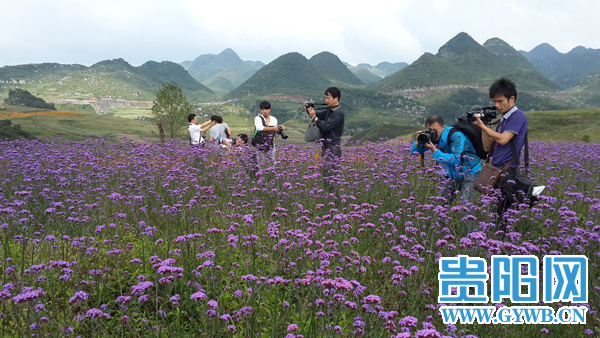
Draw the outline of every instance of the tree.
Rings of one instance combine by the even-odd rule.
[[[54,104],[50,103],[46,103],[43,99],[36,97],[26,90],[17,88],[9,90],[9,98],[5,99],[5,103],[11,105],[20,105],[28,107],[44,109],[51,110],[56,110]]]
[[[157,95],[156,99],[153,103],[152,111],[160,133],[161,129],[170,135],[171,139],[181,133],[187,123],[187,116],[192,113],[192,107],[183,94],[182,90],[174,83],[170,83],[166,84],[162,84]],[[163,136],[160,141],[164,141]]]

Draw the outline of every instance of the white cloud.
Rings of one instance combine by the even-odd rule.
[[[437,53],[438,48],[463,30],[481,43],[491,37],[499,37],[518,49],[529,50],[546,41],[563,53],[579,45],[600,49],[600,21],[596,17],[600,9],[600,2],[589,0],[573,0],[567,3],[557,0],[507,0],[503,2],[472,0],[414,0],[328,1],[308,0],[301,2],[290,2],[267,0],[244,1],[234,0],[203,1],[185,0],[160,1],[156,0],[106,0],[101,2],[69,0],[55,1],[21,0],[2,4],[4,30],[0,31],[0,65],[36,62],[93,63],[106,59],[121,57],[136,65],[149,60],[167,60],[176,61],[191,60],[201,54],[218,53],[226,48],[232,48],[244,59],[270,61],[287,52],[297,51],[308,57],[323,51],[330,51],[349,63],[412,62],[425,52]]]

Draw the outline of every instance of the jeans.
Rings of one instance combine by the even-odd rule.
[[[448,205],[452,205],[455,200],[459,191],[461,196],[460,199],[473,203],[476,191],[473,187],[477,180],[481,172],[471,174],[465,175],[462,179],[454,180],[451,179],[443,185],[443,189],[439,195],[446,198]],[[475,230],[477,223],[473,220],[469,220],[464,223],[466,234],[467,234]]]
[[[453,180],[451,179],[443,185],[443,189],[439,195],[446,198],[448,206],[449,205],[453,204],[457,195],[456,191],[460,191],[461,199],[467,200],[468,202],[473,203],[474,198],[476,191],[473,187],[479,176],[480,172],[471,174],[466,175],[461,179]]]
[[[273,146],[270,150],[266,151],[264,151],[258,150],[256,155],[257,157],[257,164],[258,168],[263,169],[274,167],[276,162],[276,147],[274,144]]]

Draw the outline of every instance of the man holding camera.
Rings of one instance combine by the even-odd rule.
[[[276,161],[275,154],[276,151],[274,143],[275,134],[280,133],[284,139],[288,137],[282,132],[285,131],[285,126],[281,125],[277,125],[278,122],[276,118],[270,115],[271,109],[271,104],[267,101],[262,101],[259,105],[261,115],[255,117],[255,127],[256,131],[253,137],[253,145],[259,150],[258,157],[258,165],[261,167],[265,166],[269,161],[274,165]]]
[[[411,148],[411,153],[418,152],[422,157],[427,150],[432,151],[432,158],[444,167],[440,173],[448,179],[441,189],[439,196],[445,197],[448,205],[450,205],[454,202],[457,190],[461,192],[463,198],[472,203],[475,195],[474,184],[477,180],[481,169],[481,159],[476,154],[475,147],[469,138],[461,131],[450,132],[454,127],[444,125],[444,120],[439,116],[434,115],[427,119],[425,125],[427,130],[417,132],[418,136]]]
[[[509,161],[513,161],[509,169],[505,172],[506,177],[511,178],[517,177],[518,171],[518,166],[513,159],[513,154],[511,148],[511,139],[515,146],[517,159],[520,158],[521,151],[526,141],[527,128],[528,124],[526,115],[514,105],[517,97],[516,85],[510,79],[502,78],[492,84],[489,89],[489,95],[498,111],[502,116],[497,126],[495,131],[488,127],[478,116],[473,123],[482,129],[482,140],[485,150],[489,151],[491,148],[493,153],[491,164],[498,168],[503,168]],[[502,187],[506,179],[501,179],[498,183],[498,188],[502,188],[503,200],[498,204],[497,211],[500,217],[510,205],[506,193]]]
[[[307,111],[310,117],[314,119],[317,126],[321,131],[323,140],[322,145],[321,155],[324,161],[322,174],[329,188],[332,188],[327,179],[331,176],[334,166],[338,164],[342,156],[341,143],[345,121],[345,116],[339,101],[341,97],[341,93],[339,89],[335,87],[330,87],[325,92],[326,109],[317,113],[313,107],[308,107]]]

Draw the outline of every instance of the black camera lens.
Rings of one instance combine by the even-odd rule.
[[[282,138],[283,139],[287,139],[288,137],[289,136],[282,131],[279,132],[279,133]]]
[[[430,135],[425,133],[420,133],[422,134],[419,134],[417,139],[420,144],[424,144],[428,143],[430,139]]]
[[[437,134],[436,130],[435,130],[428,128],[422,132],[418,135],[417,140],[419,144],[426,144],[435,138],[436,132]]]

